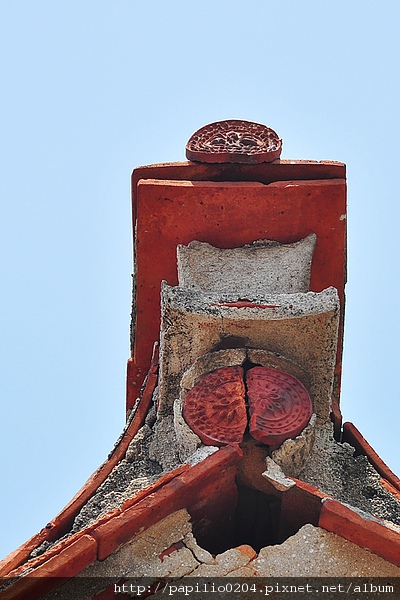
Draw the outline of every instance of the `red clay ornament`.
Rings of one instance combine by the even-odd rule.
[[[279,446],[287,439],[294,438],[301,433],[308,423],[312,415],[312,404],[308,392],[299,380],[287,373],[268,367],[254,367],[247,372],[246,379],[250,418],[250,434],[258,441],[275,448]]]
[[[239,366],[232,366],[218,369],[202,377],[198,382],[186,395],[183,406],[183,416],[188,425],[200,438],[204,444],[219,446],[235,443],[239,444],[242,440],[247,424],[247,417],[245,403],[245,392],[243,368]]]

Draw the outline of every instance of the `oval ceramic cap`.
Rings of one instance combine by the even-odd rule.
[[[274,130],[262,124],[241,120],[232,119],[208,124],[195,132],[189,140],[186,146],[186,157],[192,161],[211,163],[248,163],[252,164],[266,162],[271,162],[279,158],[282,150],[282,141]]]

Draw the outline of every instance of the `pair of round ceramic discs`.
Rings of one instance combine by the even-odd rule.
[[[218,369],[202,377],[186,395],[183,406],[183,415],[187,423],[205,444],[219,446],[227,444],[240,444],[249,424],[249,433],[257,440],[276,449],[284,440],[298,436],[307,425],[312,415],[312,404],[309,394],[301,382],[292,375],[270,367],[255,366],[246,371],[240,366],[233,366]]]

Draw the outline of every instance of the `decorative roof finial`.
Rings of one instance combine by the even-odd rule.
[[[233,119],[211,123],[197,130],[190,138],[186,146],[186,157],[192,161],[211,163],[244,163],[253,164],[265,162],[271,162],[279,158],[282,150],[282,141],[274,130],[264,125],[248,121]]]

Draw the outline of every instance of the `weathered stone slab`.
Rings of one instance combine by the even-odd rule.
[[[306,238],[291,244],[284,244],[269,240],[258,240],[249,245],[237,248],[227,249],[217,248],[205,242],[193,241],[187,246],[181,245],[177,246],[178,277],[179,285],[200,291],[221,294],[232,294],[246,299],[250,296],[263,296],[267,294],[309,292],[311,264],[317,238],[315,234],[310,234]]]
[[[298,476],[311,453],[315,440],[316,415],[313,414],[308,424],[300,434],[293,439],[288,439],[283,442],[281,446],[272,452],[271,457],[275,463],[281,467],[285,474],[291,477],[296,477]]]

